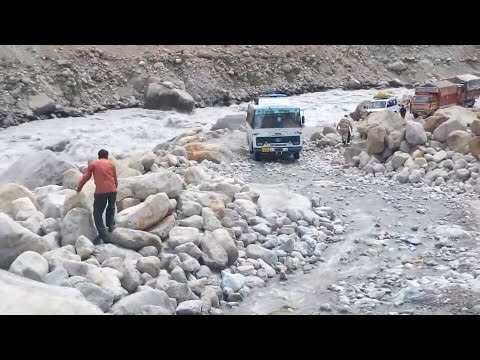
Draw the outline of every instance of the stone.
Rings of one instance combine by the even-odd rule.
[[[427,138],[423,125],[420,123],[412,121],[407,121],[406,128],[406,136],[405,136],[408,143],[412,145],[422,145],[426,143],[427,142]]]
[[[367,145],[366,149],[368,154],[376,154],[384,152],[385,147],[386,129],[380,126],[378,126],[373,128],[368,131],[367,140]]]
[[[47,260],[43,256],[36,252],[32,251],[26,251],[19,255],[13,262],[10,266],[9,271],[15,274],[37,281],[42,281],[43,277],[48,273],[49,267]]]
[[[477,119],[473,119],[473,120],[470,125],[470,129],[474,136],[480,136],[480,117],[479,119],[477,114]]]
[[[145,230],[156,224],[166,216],[170,207],[170,203],[169,199],[165,193],[161,193],[154,195],[150,195],[144,202],[132,207],[126,209],[117,214],[116,220],[117,226],[138,230]]]
[[[183,261],[182,262],[180,266],[186,272],[190,272],[192,273],[198,271],[200,268],[200,263],[195,259],[191,257],[189,257],[189,258]]]
[[[37,209],[33,202],[27,197],[22,197],[24,198],[19,198],[15,200],[11,203],[13,209],[14,217],[15,221],[24,221],[37,214]]]
[[[98,315],[103,314],[100,308],[87,301],[84,297],[78,290],[70,288],[51,285],[31,280],[6,271],[0,270],[0,313],[4,315]]]
[[[459,179],[463,181],[469,180],[470,174],[469,170],[465,169],[458,169],[457,171],[456,169],[456,174]]]
[[[133,267],[135,267],[137,260],[143,256],[139,254],[136,251],[117,246],[118,245],[108,244],[96,245],[94,255],[101,264],[106,260],[113,257],[119,257],[124,260],[125,264],[129,263]]]
[[[409,154],[397,151],[392,157],[391,161],[392,165],[395,170],[399,168],[404,165],[404,164],[410,157],[410,155]]]
[[[170,198],[175,198],[179,196],[182,191],[182,180],[180,176],[169,170],[163,169],[158,169],[158,171],[139,176],[120,179],[118,188],[117,201],[120,201],[126,198],[133,198],[144,201],[150,196],[163,193]]]
[[[166,292],[169,297],[172,298],[176,299],[178,304],[190,300],[198,300],[198,297],[194,294],[193,293],[186,283],[180,283],[176,281],[170,281],[167,289]]]
[[[211,269],[221,270],[233,264],[238,258],[239,253],[235,243],[226,229],[217,229],[210,233],[206,233],[201,243],[200,247],[202,251],[202,262]]]
[[[467,123],[465,119],[458,118],[454,119],[450,118],[450,119],[440,125],[434,130],[433,135],[433,139],[438,141],[443,142],[447,141],[448,137],[452,132],[457,130],[466,131],[467,129]]]
[[[60,158],[50,150],[44,150],[40,151],[36,150],[21,157],[10,165],[0,176],[0,184],[15,183],[24,186],[29,189],[33,190],[38,187],[54,184],[55,185],[61,184],[63,180],[63,173],[67,170],[75,167],[74,165]]]
[[[48,218],[44,220],[43,220],[41,224],[41,230],[44,234],[48,234],[54,232],[60,233],[60,224],[59,220],[52,218]]]
[[[140,254],[145,257],[152,256],[157,256],[158,254],[158,250],[156,247],[152,246],[147,246],[142,248],[137,252]]]
[[[134,293],[140,285],[141,283],[140,272],[132,267],[124,267],[123,276],[121,280],[121,286],[125,289],[130,293]]]
[[[176,226],[169,232],[169,237],[168,244],[171,249],[175,249],[177,246],[191,242],[197,245],[200,243],[200,234],[198,229],[190,227],[184,227]]]
[[[3,213],[0,213],[0,269],[8,269],[16,258],[25,251],[32,251],[41,254],[48,250],[47,243],[39,236],[26,229],[14,221],[7,215]]]
[[[185,171],[184,178],[186,184],[189,184],[198,185],[204,182],[209,180],[210,178],[204,170],[198,166],[194,166],[189,168]]]
[[[63,207],[63,211],[62,218],[72,209],[77,208],[81,208],[86,210],[92,213],[93,212],[93,208],[91,200],[82,192],[78,193],[76,192],[72,192],[67,194],[64,201]]]
[[[100,287],[96,285],[89,282],[83,282],[76,284],[75,288],[79,290],[88,301],[98,306],[101,310],[105,312],[109,310],[113,303],[114,298],[112,294],[106,291]]]
[[[221,287],[224,288],[229,288],[233,290],[233,292],[237,292],[238,291],[244,286],[245,282],[245,276],[239,273],[233,274],[223,271],[222,272],[222,278]]]
[[[258,233],[259,233],[264,236],[269,235],[271,232],[271,230],[269,226],[263,223],[259,224],[258,224],[254,226],[253,225],[253,230]]]
[[[401,143],[405,140],[405,130],[398,130],[390,133],[387,137],[387,146],[390,150],[395,151],[397,151],[400,147]]]
[[[177,315],[201,315],[202,313],[203,304],[201,300],[191,300],[180,303],[177,307],[176,310]]]
[[[196,276],[198,278],[208,278],[212,275],[211,274],[210,268],[204,265],[201,265],[199,270],[197,271]]]
[[[152,289],[148,289],[143,291],[134,293],[123,298],[112,306],[110,310],[112,313],[120,315],[136,315],[142,313],[142,306],[149,305],[158,306],[164,309],[168,314],[174,315],[175,311],[168,295],[164,291]]]
[[[175,225],[175,218],[173,215],[169,215],[162,220],[156,225],[148,230],[148,232],[158,236],[162,239],[166,239],[168,236],[171,230]]]
[[[122,273],[124,272],[125,268],[123,259],[119,257],[111,257],[113,258],[109,258],[102,262],[101,267],[106,268],[104,267],[108,267],[116,270]]]
[[[444,116],[438,115],[434,115],[425,119],[423,126],[425,131],[432,133],[442,124],[448,120],[448,118]]]
[[[387,65],[387,69],[393,71],[398,72],[402,72],[408,69],[408,66],[400,60],[398,60]]]
[[[137,251],[147,246],[153,246],[160,251],[162,248],[162,244],[161,239],[157,236],[148,232],[143,231],[117,227],[112,233],[110,237],[110,243],[129,249]]]
[[[406,168],[405,168],[399,173],[397,173],[395,177],[397,181],[401,183],[405,183],[409,181],[410,169]]]
[[[233,157],[233,155],[229,148],[218,144],[207,144],[195,142],[184,145],[186,151],[188,160],[193,160],[199,163],[205,160],[211,161],[215,163],[230,163]]]
[[[43,277],[42,281],[46,284],[54,285],[59,286],[64,286],[66,285],[66,281],[68,278],[68,274],[64,268],[62,267],[57,267],[52,271],[43,276]]]
[[[439,163],[446,159],[447,155],[446,151],[442,150],[439,151],[433,155],[433,160],[435,163]]]
[[[417,183],[422,181],[422,178],[424,174],[424,171],[420,170],[412,170],[411,174],[409,175],[408,180],[411,183]]]
[[[203,229],[204,223],[204,218],[198,215],[192,215],[192,216],[182,219],[179,222],[179,226],[184,227],[195,228],[200,230]]]
[[[97,235],[97,232],[93,220],[92,214],[87,210],[78,208],[74,208],[67,213],[63,219],[61,223],[61,230],[62,246],[69,245],[74,245],[80,236],[84,236],[91,241],[94,240]]]
[[[174,266],[174,267],[171,272],[171,279],[178,282],[183,283],[187,283],[188,281],[184,271],[180,266]]]
[[[470,153],[474,156],[478,158],[480,155],[480,136],[476,136],[472,138],[471,138],[468,144],[468,146]]]
[[[48,251],[56,249],[60,247],[60,234],[57,232],[51,232],[46,235],[42,237],[47,247],[47,249]]]
[[[87,259],[89,257],[94,253],[95,247],[91,241],[89,239],[82,235],[77,240],[75,244],[76,253],[79,255],[82,261]]]
[[[146,257],[143,257],[138,260],[136,265],[136,269],[141,273],[147,273],[153,277],[155,278],[159,275],[161,266],[160,260],[158,257],[154,256],[150,256]]]
[[[469,143],[471,139],[471,135],[468,132],[460,130],[455,130],[451,132],[450,132],[447,138],[447,144],[450,149],[456,152],[464,154],[467,154],[469,150]]]
[[[23,186],[12,183],[7,184],[0,186],[0,212],[5,213],[14,219],[16,217],[18,210],[14,204],[15,201],[19,199],[25,198],[29,199],[31,203],[35,206],[35,209],[37,209],[37,203],[34,194],[29,190]]]
[[[187,92],[183,90],[168,87],[163,84],[152,82],[147,87],[145,92],[144,107],[147,109],[162,110],[167,111],[174,110],[185,113],[190,113],[194,111],[195,102],[192,96]]]
[[[251,244],[247,246],[246,250],[246,254],[248,258],[257,259],[261,259],[270,265],[275,265],[278,260],[278,258],[272,250],[266,249],[258,245],[252,244]]]

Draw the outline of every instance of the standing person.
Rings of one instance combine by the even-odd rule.
[[[406,111],[407,111],[404,105],[405,104],[402,104],[400,109],[399,111],[402,118],[405,119]]]
[[[342,118],[337,126],[337,132],[341,135],[343,144],[346,145],[350,143],[351,139],[351,135],[353,131],[353,129],[350,121],[347,115],[346,115]]]
[[[115,221],[115,206],[118,184],[115,166],[108,160],[108,150],[101,149],[98,153],[98,160],[90,161],[87,170],[79,182],[77,188],[77,192],[81,191],[86,182],[90,179],[93,173],[96,188],[94,196],[94,221],[99,235],[95,239],[94,244],[100,244],[107,239],[107,232],[103,220],[103,214],[106,207],[106,224],[109,232],[113,232]]]

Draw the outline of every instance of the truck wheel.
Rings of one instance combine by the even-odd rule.
[[[412,114],[415,119],[418,117],[418,114],[415,112]]]
[[[257,161],[261,161],[261,154],[259,152],[255,152],[253,158],[254,156],[254,160]]]
[[[294,154],[293,152],[293,157],[296,161],[297,160],[300,158],[300,152],[296,152]]]

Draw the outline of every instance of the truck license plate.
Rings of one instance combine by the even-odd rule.
[[[262,147],[261,152],[264,153],[270,152],[270,148],[268,147]]]

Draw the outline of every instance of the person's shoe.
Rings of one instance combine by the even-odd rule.
[[[115,230],[116,226],[115,225],[111,225],[113,226],[108,227],[108,232],[111,233]]]
[[[98,236],[94,239],[93,244],[96,245],[100,245],[104,243],[103,239],[100,236],[96,235]]]

